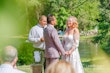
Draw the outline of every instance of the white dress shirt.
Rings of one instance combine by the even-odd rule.
[[[0,73],[27,73],[22,71],[21,71],[17,69],[13,68],[13,66],[9,64],[4,64],[0,65]]]
[[[44,50],[45,48],[45,42],[41,42],[40,39],[44,37],[43,32],[43,30],[46,26],[44,28],[39,24],[35,25],[37,26],[32,27],[31,31],[30,29],[29,38],[28,36],[29,41],[33,43],[33,47],[36,48],[40,48]]]

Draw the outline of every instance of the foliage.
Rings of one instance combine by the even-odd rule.
[[[48,7],[49,8],[50,8],[48,13],[53,14],[55,15],[57,19],[57,24],[59,24],[55,27],[59,30],[64,30],[66,27],[65,23],[68,16],[70,16],[69,12],[67,11],[69,10],[68,6],[70,3],[69,2],[71,1],[65,0],[50,0],[48,4],[49,4]],[[66,3],[67,2],[69,3]]]
[[[22,43],[18,49],[19,54],[18,57],[19,57],[18,62],[19,65],[24,65],[24,64],[28,65],[34,63],[34,59],[33,55],[34,49],[32,45],[32,44],[24,42],[25,43]]]
[[[55,14],[56,17],[58,21],[57,20],[58,24],[56,27],[58,29],[65,30],[66,26],[66,21],[68,17],[72,15],[77,17],[78,19],[79,24],[79,28],[82,32],[83,29],[83,31],[91,29],[97,24],[97,20],[96,19],[100,18],[98,17],[99,13],[98,4],[99,6],[99,1],[95,0],[13,0],[12,2],[6,1],[8,2],[3,1],[3,4],[0,5],[3,5],[5,3],[11,3],[7,7],[6,9],[13,10],[8,12],[12,13],[12,17],[14,14],[14,19],[16,19],[16,24],[19,25],[19,24],[24,27],[22,27],[18,26],[21,28],[25,28],[23,30],[19,30],[21,33],[21,31],[25,31],[26,33],[29,32],[30,28],[35,25],[37,24],[39,16],[43,14],[46,15],[48,15],[50,13]],[[1,7],[2,8],[4,6],[1,6]],[[12,3],[13,1],[13,5]]]
[[[110,53],[110,42],[109,44],[110,40],[110,36],[109,38],[110,34],[110,1],[108,0],[100,0],[101,5],[100,6],[100,18],[98,19],[99,25],[98,23],[99,32],[97,36],[95,38],[94,36],[94,41],[95,43],[99,43],[102,45],[100,45],[103,49],[104,51],[105,49],[105,53],[106,51],[109,55]]]
[[[85,31],[83,30],[88,30],[93,28],[97,24],[97,20],[95,19],[98,19],[99,12],[98,9],[99,2],[95,0],[90,0],[92,1],[88,0],[50,0],[48,4],[48,9],[49,7],[48,13],[52,13],[56,15],[58,21],[58,25],[55,27],[58,29],[65,30],[66,27],[65,23],[66,25],[66,20],[69,16],[73,16],[72,15],[77,17],[79,22],[79,29]]]
[[[40,15],[42,15],[45,9],[45,8],[47,1],[48,0],[27,0],[26,3],[26,9],[25,7],[26,11],[27,16],[26,14],[27,18],[26,21],[27,19],[27,30],[29,33],[30,28],[37,24],[38,20]]]
[[[1,15],[0,20],[1,24],[3,27],[2,26],[0,30],[4,30],[3,31],[5,30],[2,28],[6,28],[8,30],[6,31],[10,33],[8,29],[12,29],[11,32],[15,31],[15,34],[22,34],[26,33],[24,34],[28,33],[31,27],[37,24],[38,20],[40,15],[42,15],[45,9],[45,8],[47,1],[48,0],[10,0],[12,1],[8,0],[1,0],[0,5],[0,17]],[[21,29],[23,30],[18,30]],[[12,27],[14,28],[11,28]]]
[[[48,0],[43,1],[45,0],[19,0],[21,1],[17,1],[18,5],[18,8],[19,6],[22,10],[20,11],[23,11],[22,16],[24,13],[25,17],[24,15],[25,19],[25,24],[24,22],[25,26],[26,24],[25,31],[29,32],[30,28],[37,24],[38,20],[40,15],[42,15],[45,8],[45,4],[46,6],[45,2]],[[22,4],[22,5],[21,6],[21,4]]]
[[[79,26],[79,30],[81,31],[85,31],[91,29],[92,29],[96,26],[98,26],[99,30],[98,36],[94,37],[94,42],[102,44],[100,45],[109,55],[110,51],[110,37],[109,39],[110,33],[110,0],[10,0],[1,0],[0,3],[0,31],[1,37],[0,35],[0,41],[2,40],[1,36],[3,36],[3,42],[0,43],[0,44],[2,43],[4,46],[4,42],[5,41],[6,42],[9,44],[10,44],[10,41],[7,42],[6,38],[10,38],[10,36],[23,35],[29,33],[30,28],[35,25],[38,21],[39,16],[43,14],[46,15],[47,15],[50,13],[56,14],[55,15],[57,19],[58,25],[55,27],[58,29],[65,30],[66,26],[66,21],[68,17],[72,15],[77,17],[78,18]],[[28,43],[19,44],[19,42],[16,42],[12,44],[15,45],[20,45],[19,46],[18,52],[19,50],[19,59],[18,63],[21,64],[29,64],[33,62],[33,57],[32,52],[33,54],[33,49],[32,44]],[[15,39],[14,40],[15,42]],[[12,40],[11,41],[12,43]]]
[[[77,17],[79,21],[79,29],[83,31],[86,31],[94,28],[98,22],[97,21],[96,19],[100,18],[99,17],[99,10],[98,5],[99,7],[99,2],[97,0],[93,0],[89,1],[91,0],[86,0],[86,2],[82,3],[84,4],[75,9],[74,15],[77,15]]]

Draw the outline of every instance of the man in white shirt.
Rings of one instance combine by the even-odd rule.
[[[22,71],[17,69],[16,67],[16,63],[18,59],[17,55],[17,51],[15,47],[11,46],[6,46],[8,47],[3,48],[2,52],[0,53],[2,53],[1,56],[2,64],[0,66],[0,73],[26,73]]]
[[[47,24],[47,17],[43,15],[39,18],[39,23],[31,28],[30,32],[29,32],[29,37],[28,37],[29,41],[33,43],[33,46],[35,48],[35,51],[34,51],[34,58],[35,58],[35,62],[38,63],[40,62],[40,63],[44,63],[44,50],[45,50],[45,42],[44,42],[44,35],[43,35],[43,31],[45,27],[47,26],[46,24]],[[43,58],[41,59],[41,58]],[[39,57],[40,56],[40,57]],[[42,60],[42,61],[41,61]]]

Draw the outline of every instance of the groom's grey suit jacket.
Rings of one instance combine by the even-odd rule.
[[[44,30],[44,37],[46,46],[45,51],[45,57],[48,58],[59,58],[60,57],[59,52],[63,55],[65,54],[65,51],[62,45],[58,35],[57,31],[52,25],[48,24],[46,28]]]

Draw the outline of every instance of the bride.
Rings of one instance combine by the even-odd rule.
[[[80,57],[78,49],[79,43],[79,36],[80,38],[79,34],[78,25],[77,18],[73,16],[70,16],[67,20],[66,25],[67,23],[67,28],[64,35],[62,40],[62,44],[66,52],[67,51],[68,52],[68,56],[62,56],[62,59],[67,61],[71,63],[75,71],[75,73],[84,73],[82,64],[80,60]]]

